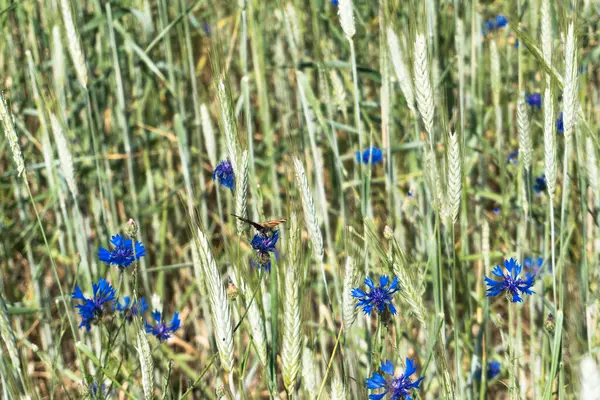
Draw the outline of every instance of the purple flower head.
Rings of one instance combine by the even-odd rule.
[[[268,253],[276,253],[276,244],[279,238],[278,230],[275,230],[271,232],[259,232],[255,234],[251,242],[251,245],[254,250],[256,250],[256,262],[259,268],[262,268],[267,271],[270,271],[271,267],[270,254]]]
[[[215,169],[213,173],[213,181],[218,180],[221,185],[233,190],[235,186],[235,178],[233,166],[229,160],[222,160]]]
[[[180,325],[179,313],[177,311],[174,315],[170,323],[165,323],[162,319],[161,312],[156,310],[152,312],[152,316],[156,323],[155,325],[152,325],[147,322],[145,324],[146,332],[151,334],[158,338],[161,342],[166,340],[170,338],[172,334],[179,329]]]
[[[358,163],[369,164],[369,160],[371,165],[375,165],[382,162],[383,158],[383,153],[381,149],[372,146],[368,148],[361,153],[360,151],[356,153],[356,159]]]
[[[507,17],[502,15],[497,15],[494,19],[486,21],[483,25],[484,27],[481,32],[484,36],[488,33],[495,31],[508,25],[508,19]]]
[[[531,94],[526,94],[525,99],[526,103],[530,105],[531,107],[535,107],[541,110],[542,103],[542,99],[540,93],[533,93]]]
[[[358,288],[354,288],[351,293],[358,301],[355,307],[362,307],[365,314],[370,315],[374,307],[375,307],[378,313],[382,314],[387,307],[392,314],[396,314],[396,310],[392,302],[393,294],[399,290],[399,282],[397,277],[394,277],[393,280],[389,286],[389,279],[385,274],[380,277],[379,287],[375,285],[369,276],[366,277],[364,282],[371,290],[367,293]]]
[[[124,239],[123,235],[118,234],[111,237],[111,242],[115,247],[111,252],[101,246],[98,251],[98,256],[99,260],[108,264],[109,265],[115,265],[121,268],[128,268],[134,261],[138,260],[145,255],[145,248],[141,242],[136,241],[135,246],[135,255],[131,239]]]
[[[123,297],[123,304],[117,303],[113,309],[121,313],[121,317],[125,319],[127,322],[131,323],[134,317],[140,316],[148,309],[148,305],[145,298],[142,298],[138,300],[131,302],[131,298],[128,296]]]
[[[523,300],[518,293],[530,295],[536,293],[531,290],[534,284],[535,275],[527,274],[526,278],[522,279],[519,275],[523,267],[515,260],[511,258],[509,260],[505,260],[503,264],[508,273],[506,275],[498,264],[491,273],[502,280],[499,281],[493,280],[486,276],[485,281],[488,287],[487,290],[487,297],[496,296],[503,292],[512,295],[511,302],[522,302]]]
[[[495,207],[493,208],[493,212],[495,215],[499,215],[501,210],[500,209],[499,207]]]
[[[535,182],[533,186],[533,190],[538,194],[542,193],[543,192],[547,189],[547,183],[545,175],[542,175],[535,178]]]
[[[563,113],[562,111],[559,115],[559,116],[556,121],[556,127],[557,131],[559,134],[563,134],[564,132],[564,124],[563,117]]]
[[[99,279],[98,284],[92,284],[93,288],[93,297],[89,298],[85,297],[79,286],[76,286],[74,291],[71,296],[73,300],[80,300],[85,303],[76,305],[75,305],[82,320],[79,326],[79,328],[85,327],[88,332],[93,324],[99,323],[106,310],[105,308],[109,303],[115,299],[116,291],[109,282],[103,279]]]
[[[378,394],[369,394],[369,400],[381,400],[388,394],[390,400],[413,400],[410,396],[412,389],[419,389],[419,385],[424,378],[423,376],[412,382],[409,377],[416,372],[415,361],[407,358],[405,372],[398,377],[394,376],[395,368],[391,361],[387,360],[381,363],[381,371],[387,376],[387,380],[381,373],[374,372],[371,377],[366,379],[365,384],[369,390],[383,389],[384,391]]]
[[[506,159],[506,163],[509,164],[511,164],[515,166],[518,165],[518,158],[519,152],[517,151],[512,151],[514,152],[510,152]]]

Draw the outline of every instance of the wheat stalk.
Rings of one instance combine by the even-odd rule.
[[[212,165],[215,166],[217,165],[217,155],[215,139],[214,131],[211,120],[210,114],[207,106],[203,103],[200,108],[201,119],[202,129],[204,139],[204,143],[206,147],[206,153]]]
[[[220,274],[215,260],[210,249],[208,239],[202,231],[198,228],[196,239],[199,252],[203,267],[204,276],[209,296],[210,306],[215,334],[215,340],[218,348],[222,366],[226,372],[231,372],[234,364],[233,331],[231,320],[231,311],[225,288],[222,282]]]
[[[448,184],[448,195],[450,206],[451,215],[453,223],[456,223],[460,207],[462,187],[462,173],[461,162],[458,138],[458,134],[450,132],[448,141],[449,145],[448,156],[448,174],[447,178]]]
[[[252,340],[260,362],[264,366],[267,362],[267,352],[265,336],[266,336],[264,322],[259,308],[259,304],[256,298],[253,299],[254,293],[249,289],[244,280],[235,273],[233,273],[232,278],[241,291],[244,299],[244,303],[247,309],[247,317],[250,327],[252,336]]]
[[[223,78],[218,80],[217,89],[217,96],[221,113],[221,120],[230,162],[236,167],[238,164],[237,133],[237,127],[235,123],[235,119],[233,115],[233,111],[229,94]]]
[[[338,12],[342,29],[347,39],[347,40],[351,41],[356,32],[355,27],[353,12],[353,5],[352,0],[339,0],[339,7]]]
[[[551,96],[550,89],[547,87],[544,92],[543,103],[544,101],[544,163],[546,180],[550,197],[553,197],[556,187],[557,166],[556,161],[555,131],[554,110],[553,100]]]
[[[593,194],[597,200],[600,194],[599,191],[598,168],[596,155],[594,143],[592,138],[588,136],[586,139],[586,171],[589,184]]]
[[[73,197],[77,199],[78,191],[74,176],[74,170],[72,156],[68,147],[68,143],[63,131],[63,127],[61,123],[58,119],[55,114],[51,113],[50,116],[52,130],[58,151],[60,164],[60,168],[67,183],[67,185]]]
[[[525,170],[530,170],[532,161],[532,143],[530,133],[530,127],[528,113],[526,104],[522,95],[520,95],[517,102],[517,125],[519,137],[519,158]]]
[[[304,168],[300,160],[296,157],[293,158],[296,180],[300,190],[304,217],[306,225],[310,234],[311,241],[313,245],[313,250],[317,259],[322,261],[324,253],[323,240],[318,221],[315,206],[312,195]]]
[[[552,51],[552,34],[551,11],[550,0],[543,0],[541,7],[541,39],[542,55],[544,60],[547,65],[551,65]],[[547,82],[549,85],[549,75],[547,75]]]
[[[418,109],[421,115],[425,128],[429,135],[430,145],[433,143],[433,127],[434,107],[433,94],[430,77],[426,38],[423,34],[417,34],[414,46],[414,85]]]
[[[18,175],[21,176],[25,170],[24,162],[20,146],[18,141],[18,137],[14,128],[12,115],[8,106],[3,92],[0,92],[0,118],[2,121],[5,135],[8,141],[13,156],[13,160],[17,168]]]
[[[7,307],[2,294],[0,294],[0,335],[6,346],[10,358],[14,368],[20,375],[21,372],[21,364],[15,335],[11,325]]]
[[[416,115],[414,94],[411,80],[401,49],[398,37],[392,28],[388,27],[387,31],[388,45],[389,52],[396,76],[403,94],[406,100],[407,104],[413,115]]]
[[[153,375],[154,370],[152,354],[146,335],[143,329],[140,329],[137,334],[137,348],[142,376],[142,385],[144,393],[144,400],[151,400],[154,398],[153,394],[154,390]]]
[[[336,376],[333,380],[333,382],[331,388],[331,393],[330,400],[347,400],[348,398],[346,391],[346,387],[344,386],[343,382],[339,376]]]
[[[284,291],[284,302],[283,306],[284,310],[283,321],[283,342],[281,355],[282,363],[282,373],[285,386],[287,391],[291,393],[295,390],[297,375],[300,367],[302,342],[301,333],[300,296],[299,267],[301,262],[300,257],[300,232],[296,213],[293,213],[290,219],[289,233],[287,243],[287,250],[286,265],[284,273],[285,278]]]
[[[72,59],[78,80],[83,87],[87,89],[88,75],[85,59],[85,55],[80,42],[80,37],[76,29],[72,15],[70,1],[68,0],[60,0],[61,10],[68,43],[68,49]]]
[[[564,133],[567,147],[571,140],[573,129],[576,122],[577,115],[577,100],[576,96],[577,88],[577,78],[576,43],[574,29],[574,24],[572,21],[568,27],[566,36],[565,53],[565,66],[564,81],[563,104],[564,108],[563,113]]]
[[[352,295],[352,290],[358,285],[358,276],[357,261],[355,257],[348,255],[346,258],[344,278],[343,282],[342,305],[342,313],[344,330],[348,331],[356,319],[357,313],[356,303],[355,299]]]
[[[244,150],[241,160],[241,164],[237,167],[236,177],[237,183],[235,187],[236,202],[235,206],[236,214],[241,217],[246,218],[247,214],[247,206],[248,200],[247,196],[248,186],[248,151]],[[241,236],[245,227],[245,223],[239,219],[236,219],[238,236]]]

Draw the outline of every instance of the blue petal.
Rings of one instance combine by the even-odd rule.
[[[364,282],[367,286],[373,290],[375,290],[375,288],[374,284],[372,280],[368,275],[366,278],[365,276],[365,280]]]
[[[386,361],[381,363],[381,370],[387,374],[393,376],[395,371],[394,365],[393,364],[390,360],[386,360]]]
[[[86,300],[79,286],[76,286],[74,292],[72,293],[72,297],[73,299]]]
[[[366,384],[367,388],[372,390],[386,387],[387,383],[387,381],[378,373],[373,373],[372,377],[366,379]]]
[[[412,360],[408,358],[406,358],[406,366],[404,374],[404,377],[408,377],[412,375],[415,371],[416,373],[416,368],[414,365],[414,360]]]
[[[110,252],[106,249],[102,247],[101,246],[98,250],[98,257],[99,261],[106,262],[104,263],[110,264],[111,260],[111,252]]]
[[[112,236],[111,241],[112,244],[117,247],[121,246],[123,241],[123,236],[119,234],[115,234],[117,235]]]
[[[161,319],[161,312],[157,310],[155,310],[152,312],[152,316],[155,321],[159,323],[160,323]]]
[[[386,395],[388,391],[386,389],[386,391],[380,394],[370,394],[369,396],[369,400],[381,400]]]
[[[380,286],[383,287],[387,286],[388,282],[389,282],[389,278],[385,275],[381,275],[380,278]]]
[[[179,312],[176,312],[173,317],[170,324],[170,330],[173,332],[177,331],[179,329],[180,325]]]

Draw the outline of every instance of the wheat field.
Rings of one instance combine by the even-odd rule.
[[[591,0],[377,0],[237,0],[0,0],[0,121],[0,399],[466,399],[600,399],[600,189],[598,171],[600,96],[600,4]]]

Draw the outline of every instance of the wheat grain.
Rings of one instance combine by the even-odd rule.
[[[414,46],[414,83],[417,105],[423,121],[426,130],[429,135],[430,144],[433,143],[433,127],[434,107],[433,94],[430,77],[426,38],[423,34],[417,34]]]
[[[530,170],[532,161],[532,144],[530,132],[530,127],[528,113],[526,104],[522,95],[520,95],[517,102],[517,125],[519,137],[519,158],[525,170]]]
[[[154,389],[153,376],[154,368],[152,354],[146,335],[143,329],[140,329],[137,334],[137,349],[142,376],[142,384],[145,400],[151,400],[155,397],[153,395]]]
[[[311,241],[313,245],[313,250],[315,255],[318,260],[322,260],[324,253],[323,240],[317,217],[315,206],[304,168],[300,160],[296,156],[293,159],[297,184],[300,189],[304,217],[307,228],[310,234]]]
[[[0,118],[2,121],[5,135],[8,141],[13,156],[13,160],[17,168],[18,175],[21,176],[25,170],[24,161],[16,132],[14,126],[12,115],[8,106],[3,92],[0,92]]]
[[[347,400],[348,398],[346,391],[346,387],[344,386],[343,382],[339,376],[336,376],[333,380],[333,382],[331,386],[331,393],[330,400]]]
[[[401,49],[398,37],[392,28],[388,27],[387,31],[388,45],[389,52],[396,76],[403,94],[406,100],[407,104],[413,115],[416,115],[414,94],[411,80]]]
[[[76,29],[71,10],[70,0],[60,0],[61,10],[68,43],[68,49],[72,59],[78,80],[83,87],[87,89],[88,75],[87,67],[85,61],[85,55],[82,49],[79,35]]]
[[[60,168],[67,183],[67,185],[73,197],[77,198],[78,193],[77,186],[75,182],[73,162],[71,154],[68,147],[68,143],[63,131],[63,127],[61,123],[55,115],[51,113],[50,116],[51,124],[54,137],[58,152],[60,164]]]
[[[570,143],[574,126],[578,115],[577,110],[577,100],[576,96],[577,88],[577,80],[576,43],[574,29],[574,23],[570,22],[567,31],[565,49],[565,72],[564,74],[563,111],[564,135],[566,140],[566,146]]]
[[[552,51],[552,34],[551,11],[550,0],[543,0],[541,7],[541,33],[542,55],[544,60],[547,65],[551,65]],[[549,75],[547,75],[547,84],[549,84]]]
[[[553,100],[551,96],[550,89],[547,87],[544,92],[543,103],[544,101],[544,160],[545,174],[549,193],[552,198],[556,188],[556,177],[557,173],[556,158],[555,133],[554,126]]]
[[[229,159],[232,165],[237,166],[238,164],[237,130],[229,92],[222,77],[218,82],[217,87],[217,96],[221,113],[221,121],[228,153]]]
[[[207,238],[202,231],[198,228],[196,238],[196,244],[198,248],[203,267],[204,276],[209,296],[210,306],[215,334],[215,340],[218,348],[222,366],[226,372],[232,371],[234,362],[233,345],[233,330],[231,320],[231,312],[227,294],[219,273],[216,262],[212,254]]]
[[[352,0],[339,0],[339,7],[338,12],[342,29],[347,39],[347,40],[351,41],[356,32],[355,27],[353,11],[353,4]]]
[[[248,151],[244,150],[242,154],[241,163],[237,168],[236,177],[236,181],[237,183],[235,187],[236,202],[235,206],[236,214],[241,217],[246,218],[247,214],[247,207],[248,199],[247,195],[248,189]],[[239,219],[236,219],[238,236],[241,236],[244,230],[246,224]]]
[[[448,195],[450,206],[450,212],[453,223],[456,223],[460,207],[461,194],[462,190],[462,173],[460,151],[459,149],[458,134],[450,132],[448,141],[449,145],[448,156],[448,175],[447,179],[448,183]]]
[[[5,344],[15,371],[21,372],[21,363],[19,354],[17,346],[17,342],[10,320],[7,307],[2,294],[0,294],[0,335]]]
[[[342,313],[344,328],[345,331],[349,330],[356,318],[357,314],[356,303],[355,299],[352,295],[352,290],[357,286],[358,282],[357,260],[353,256],[349,255],[346,258],[344,278],[343,282],[342,305]]]
[[[284,274],[285,278],[284,289],[284,293],[283,338],[283,342],[281,355],[282,363],[282,375],[287,392],[293,392],[295,388],[297,375],[300,367],[301,359],[300,360],[302,346],[300,304],[300,276],[299,271],[300,261],[300,230],[298,224],[297,214],[293,213],[290,219],[289,234],[287,240],[287,253]]]

